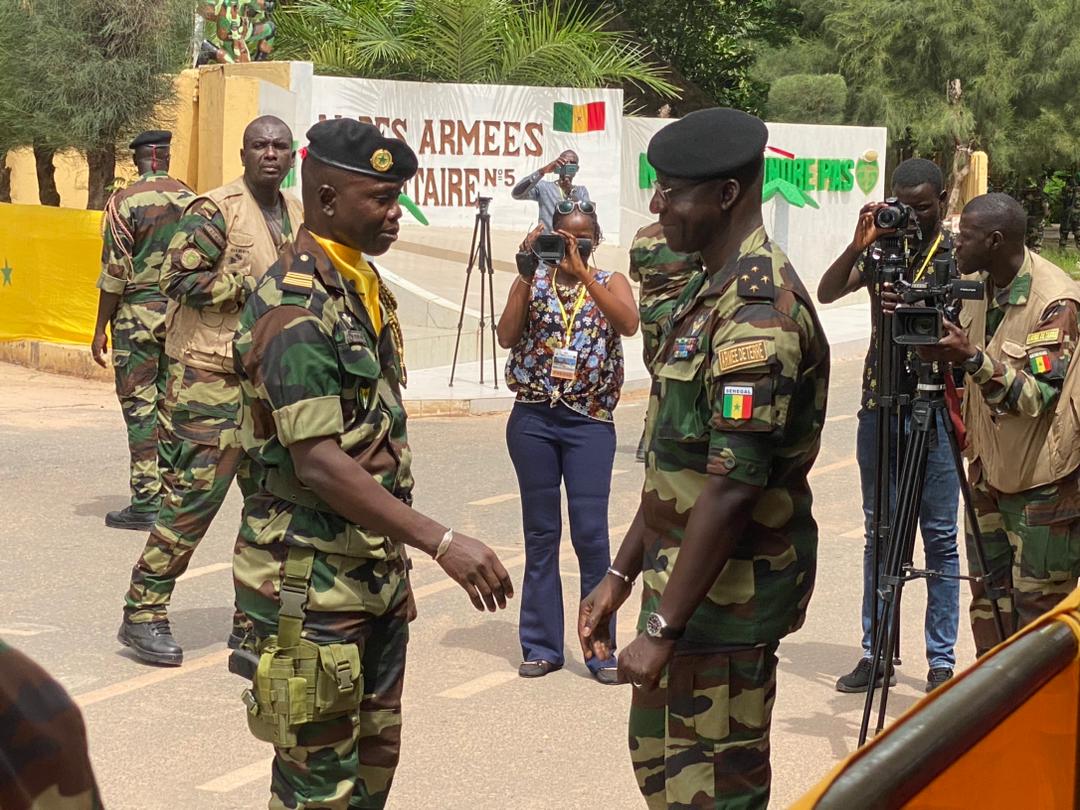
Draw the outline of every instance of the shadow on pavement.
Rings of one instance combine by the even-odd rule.
[[[126,496],[111,496],[97,496],[87,502],[75,505],[73,509],[73,514],[83,517],[98,517],[103,524],[107,512],[124,509],[130,503]],[[147,531],[134,532],[122,529],[116,529],[112,531],[122,534],[126,533],[147,535]]]
[[[451,629],[445,634],[440,643],[445,647],[470,650],[505,659],[516,668],[521,660],[520,647],[516,623],[504,620],[488,620],[474,626]]]
[[[183,648],[187,657],[192,651],[218,645],[224,645],[228,638],[232,627],[233,607],[196,608],[170,612],[170,622],[173,633],[177,641]]]

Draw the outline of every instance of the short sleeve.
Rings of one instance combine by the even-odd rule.
[[[723,475],[754,486],[764,486],[768,480],[774,454],[782,443],[802,356],[802,335],[796,324],[766,303],[754,303],[742,307],[734,318],[722,321],[714,332],[709,370],[711,407],[708,472]]]
[[[252,327],[249,359],[244,360],[245,370],[260,396],[265,399],[273,415],[279,440],[284,447],[306,439],[340,435],[345,429],[340,397],[342,384],[334,340],[320,321],[309,310],[295,306],[280,306],[270,310],[259,318]]]

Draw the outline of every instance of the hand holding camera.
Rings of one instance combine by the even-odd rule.
[[[539,259],[536,249],[537,240],[543,236],[543,224],[538,224],[525,238],[521,244],[515,258],[518,272],[521,277],[530,283],[539,264]]]

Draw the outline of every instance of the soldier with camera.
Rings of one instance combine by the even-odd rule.
[[[946,192],[941,170],[931,161],[914,158],[899,164],[892,177],[892,192],[900,205],[891,207],[879,202],[862,208],[853,241],[828,269],[819,283],[818,298],[825,305],[867,286],[872,308],[871,344],[865,360],[861,406],[858,416],[856,455],[859,466],[865,524],[862,617],[862,656],[854,670],[838,679],[836,689],[842,692],[865,692],[870,682],[872,612],[877,601],[873,587],[873,534],[871,526],[878,459],[876,442],[880,383],[877,365],[877,330],[883,290],[879,289],[875,271],[879,258],[873,248],[882,237],[895,232],[885,227],[903,216],[905,205],[912,210],[913,253],[908,259],[910,280],[921,281],[933,274],[934,259],[950,256],[954,244],[942,224]],[[927,567],[944,575],[927,579],[928,598],[925,625],[925,643],[929,670],[925,689],[929,691],[952,677],[959,615],[959,565],[956,518],[960,488],[955,465],[938,415],[938,440],[930,449],[919,519]],[[890,468],[890,502],[895,502],[898,427],[894,424]]]
[[[965,371],[967,382],[963,410],[973,503],[983,537],[993,594],[981,582],[972,584],[971,623],[979,656],[997,643],[989,596],[995,597],[1005,617],[1005,633],[1011,633],[1035,620],[1076,587],[1080,566],[1080,417],[1075,404],[1080,396],[1080,375],[1071,361],[1079,332],[1080,286],[1063,271],[1025,246],[1027,214],[1022,204],[1005,194],[986,194],[971,201],[964,210],[955,244],[956,263],[961,274],[986,273],[985,295],[980,299],[964,301],[959,326],[945,322],[945,334],[937,345],[919,349],[925,359],[951,362]],[[970,548],[972,540],[968,531],[969,563],[973,577],[983,575]]]

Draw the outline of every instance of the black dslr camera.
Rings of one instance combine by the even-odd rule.
[[[877,210],[874,215],[874,224],[881,230],[903,230],[908,228],[911,223],[915,221],[914,211],[911,207],[901,202],[896,198],[887,198],[882,207]]]

